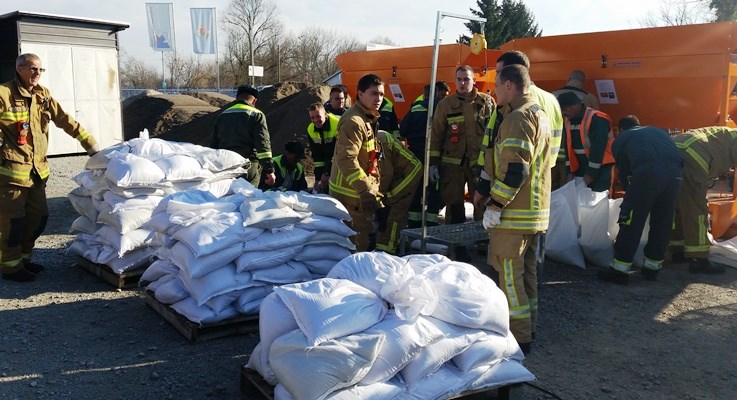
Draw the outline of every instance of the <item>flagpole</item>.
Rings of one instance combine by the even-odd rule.
[[[217,80],[217,88],[218,94],[221,90],[220,83],[219,60],[219,53],[218,42],[217,40],[218,36],[216,12],[216,8],[213,8],[214,22],[213,27],[214,25],[215,43],[216,66]]]
[[[161,52],[162,62],[162,89],[165,89],[166,82],[165,81],[165,70],[164,57],[164,53],[163,51],[159,51]]]

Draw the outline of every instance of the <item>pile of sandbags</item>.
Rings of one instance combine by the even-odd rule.
[[[608,192],[594,192],[584,184],[582,178],[577,178],[551,193],[550,221],[546,236],[545,247],[546,257],[561,263],[572,265],[585,269],[587,264],[606,268],[613,258],[613,244],[619,230],[618,220],[622,199],[608,199]],[[641,266],[643,262],[643,250],[649,230],[646,222],[639,248],[634,260],[635,265]]]
[[[355,247],[348,237],[356,235],[342,220],[351,220],[347,210],[335,199],[325,195],[314,195],[303,192],[263,192],[244,180],[236,179],[220,193],[197,190],[175,193],[164,198],[154,209],[149,221],[143,227],[152,231],[160,238],[156,250],[157,260],[142,274],[141,281],[160,303],[169,305],[180,314],[194,322],[204,324],[219,322],[241,314],[257,314],[261,301],[279,285],[307,281],[323,277],[342,259],[351,254]]]
[[[178,143],[146,138],[147,133],[143,132],[142,137],[107,148],[89,159],[84,170],[73,179],[80,185],[67,196],[80,217],[73,222],[70,231],[77,236],[68,249],[68,253],[80,256],[94,263],[108,265],[114,272],[119,273],[148,264],[153,256],[157,238],[154,231],[143,226],[151,217],[156,206],[169,194],[192,189],[215,190],[220,186],[228,187],[233,178],[246,172],[242,166],[249,164],[247,160],[233,151],[217,150],[186,143]]]
[[[509,328],[509,315],[506,297],[493,281],[468,264],[453,262],[441,255],[413,255],[402,258],[378,252],[353,254],[339,262],[324,279],[277,287],[262,303],[259,321],[260,340],[246,366],[256,371],[275,388],[275,399],[430,399],[449,398],[462,392],[534,380],[534,376],[521,365],[523,355]]]

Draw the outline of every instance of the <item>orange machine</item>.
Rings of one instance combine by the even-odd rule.
[[[358,80],[367,73],[377,74],[384,80],[386,96],[394,103],[395,112],[400,120],[408,112],[412,102],[423,93],[424,86],[430,83],[433,57],[433,46],[417,47],[343,53],[335,59],[342,72],[342,83],[347,86],[351,96],[355,98]],[[460,44],[439,45],[437,79],[446,81],[453,91],[455,87],[455,71],[458,66],[466,64],[475,69],[478,89],[486,93],[494,90],[494,67],[501,50],[486,50],[477,55],[472,54],[468,46]]]
[[[673,133],[689,129],[716,125],[736,127],[737,111],[737,53],[737,24],[733,22],[716,23],[530,38],[512,40],[502,46],[502,51],[519,50],[525,52],[531,60],[531,75],[537,85],[550,91],[564,86],[569,72],[582,69],[586,75],[586,90],[598,96],[602,110],[610,115],[614,121],[627,114],[636,114],[643,124],[662,127]],[[735,193],[719,194],[717,190],[709,196],[709,207],[712,218],[712,234],[717,238],[734,235],[733,223],[737,218],[737,206]]]

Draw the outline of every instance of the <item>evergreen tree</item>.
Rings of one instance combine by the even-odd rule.
[[[715,15],[715,21],[732,21],[737,20],[737,0],[709,0],[709,7],[714,11]]]
[[[471,34],[484,33],[488,48],[498,48],[503,44],[513,39],[527,37],[536,37],[541,36],[542,32],[535,21],[532,12],[519,0],[476,0],[478,9],[470,9],[472,14],[487,20],[483,25],[477,22],[470,22],[465,24]],[[458,42],[468,44],[472,36],[460,35]]]

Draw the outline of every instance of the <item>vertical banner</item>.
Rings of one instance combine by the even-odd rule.
[[[215,8],[190,8],[193,39],[193,52],[196,54],[216,54],[216,40],[217,32],[215,20]]]
[[[149,40],[151,48],[156,51],[174,51],[175,44],[174,41],[174,31],[172,3],[146,3],[147,16],[149,33]]]

